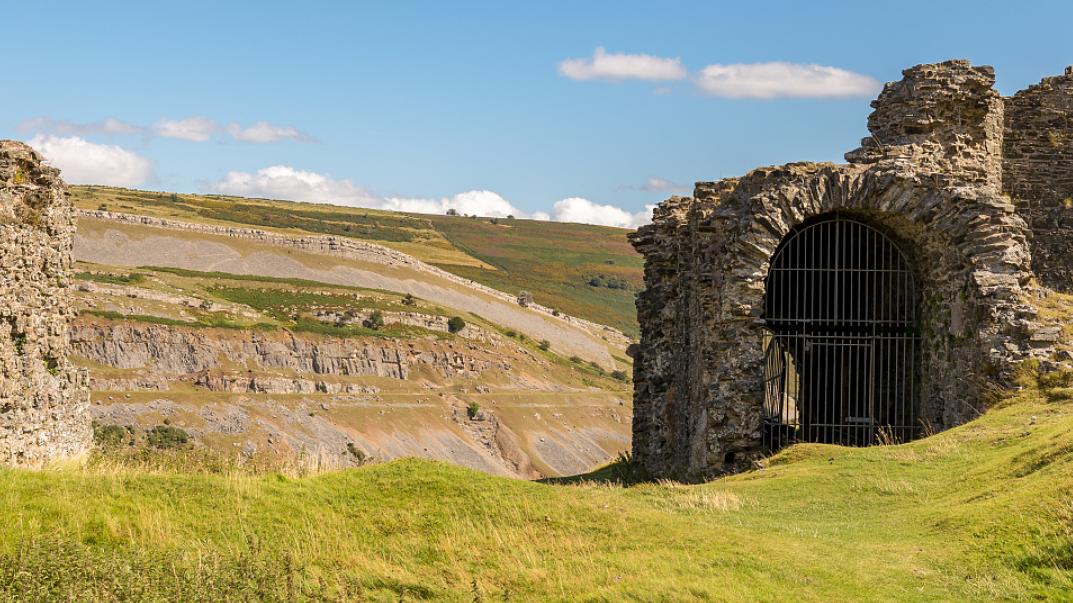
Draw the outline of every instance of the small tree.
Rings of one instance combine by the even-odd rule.
[[[378,310],[374,310],[364,322],[364,326],[377,331],[385,325],[382,313]]]
[[[512,220],[516,219],[514,218],[516,217],[512,214],[507,216],[507,219]]]
[[[617,369],[611,372],[611,377],[617,380],[622,381],[626,381],[628,376],[625,371]]]
[[[475,419],[478,415],[480,408],[479,404],[475,401],[471,401],[467,406],[467,414],[470,419]]]
[[[447,326],[450,333],[458,333],[466,327],[466,323],[463,318],[458,316],[454,316],[448,320]]]
[[[451,216],[458,216],[458,212],[455,208],[451,208],[446,211],[446,215]]]
[[[547,340],[541,340],[538,345],[538,346],[541,350],[545,351],[549,350],[550,346],[550,342]]]
[[[527,307],[533,303],[534,301],[533,295],[527,291],[520,291],[517,297],[517,303],[523,307]]]
[[[410,306],[414,306],[416,302],[415,297],[411,294],[407,293],[404,297],[401,302],[403,305]]]

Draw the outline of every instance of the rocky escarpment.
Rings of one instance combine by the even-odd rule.
[[[85,412],[88,395],[83,386],[84,376],[68,361],[68,326],[72,316],[68,289],[72,262],[73,211],[58,171],[45,165],[41,156],[23,143],[0,140],[0,463],[38,465],[55,458],[75,455],[88,448],[90,431]]]
[[[435,340],[404,341],[375,338],[350,339],[279,331],[190,328],[125,321],[104,321],[81,319],[72,327],[71,342],[73,353],[91,362],[118,369],[147,369],[151,376],[141,379],[122,378],[115,386],[146,385],[145,389],[161,389],[160,379],[191,381],[200,386],[215,390],[278,393],[345,393],[360,391],[360,386],[335,383],[314,377],[382,377],[404,380],[416,369],[427,369],[441,378],[476,377],[489,370],[510,371],[510,361],[485,353],[470,343]],[[274,374],[252,376],[234,367],[254,367]],[[95,382],[95,389],[117,389],[105,378]]]

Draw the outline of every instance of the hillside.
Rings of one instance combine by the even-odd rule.
[[[627,467],[620,464],[591,476],[592,481],[537,483],[498,478],[442,464],[408,460],[308,477],[252,473],[226,465],[204,464],[199,471],[187,456],[104,455],[83,468],[0,472],[0,515],[16,519],[0,523],[0,593],[18,599],[141,599],[370,600],[856,600],[892,601],[1066,599],[1073,590],[1073,375],[1054,374],[1042,380],[1027,370],[1019,393],[1008,396],[980,420],[908,445],[856,449],[800,444],[772,458],[763,469],[702,485],[651,483],[627,486],[605,481]]]
[[[146,434],[161,424],[184,430],[199,444],[221,453],[273,461],[289,460],[333,469],[408,455],[443,460],[495,474],[529,478],[582,472],[615,456],[629,446],[630,394],[625,372],[611,374],[597,365],[561,355],[555,348],[468,312],[459,313],[424,299],[386,291],[292,279],[157,267],[130,270],[79,262],[75,285],[75,305],[79,315],[71,331],[73,361],[89,370],[94,421]]]
[[[529,290],[537,302],[575,316],[616,328],[634,337],[638,333],[633,298],[642,281],[642,260],[626,241],[627,230],[589,225],[510,219],[473,218],[408,214],[331,205],[207,195],[173,194],[93,186],[71,186],[70,195],[77,208],[88,210],[100,209],[210,224],[240,224],[287,233],[305,233],[340,236],[381,244],[458,275],[511,294]]]

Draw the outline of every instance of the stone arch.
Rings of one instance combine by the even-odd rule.
[[[1026,226],[1005,199],[970,188],[961,197],[923,186],[911,180],[862,170],[853,173],[828,165],[810,170],[798,165],[796,177],[787,182],[784,170],[756,171],[742,183],[741,218],[737,231],[742,235],[730,239],[722,255],[730,259],[729,272],[745,278],[727,280],[728,296],[757,316],[763,312],[765,280],[771,258],[781,241],[794,227],[826,214],[842,211],[876,223],[888,230],[911,256],[928,260],[915,262],[923,270],[918,279],[922,297],[923,419],[936,429],[966,420],[977,414],[976,395],[984,381],[980,366],[1003,366],[992,361],[1007,354],[1006,344],[1015,345],[1018,309],[1029,275]],[[760,364],[761,324],[750,320],[742,349],[755,364],[748,373],[756,375]],[[749,398],[759,398],[759,379],[749,379]],[[758,417],[749,416],[750,426]]]

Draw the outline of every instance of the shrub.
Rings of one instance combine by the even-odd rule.
[[[622,370],[615,370],[611,372],[611,377],[617,380],[622,381],[626,381],[628,377],[627,373]]]
[[[592,287],[602,287],[606,284],[602,277],[598,276],[592,276],[587,281],[588,285]]]
[[[133,434],[133,429],[130,427],[125,427],[118,425],[102,425],[94,421],[92,425],[94,443],[101,447],[116,447],[126,443],[133,446],[133,438],[127,436]]]
[[[448,320],[447,326],[450,333],[458,333],[466,327],[466,323],[463,318],[458,316],[454,316]]]
[[[98,211],[108,211],[108,207],[106,203],[102,203],[97,207]]]
[[[476,402],[472,401],[467,404],[467,416],[471,419],[476,418],[480,410],[480,405]]]
[[[147,440],[150,446],[161,449],[168,449],[179,448],[187,444],[190,440],[189,435],[186,431],[180,428],[168,425],[157,425],[147,433]]]
[[[576,356],[572,356],[568,359],[573,363],[578,364],[582,362],[581,358],[575,355]]]
[[[368,328],[375,330],[378,330],[385,325],[382,313],[378,310],[374,310],[364,322],[363,325]]]
[[[508,329],[504,332],[507,337],[514,338],[517,336],[517,332],[512,329]]]
[[[416,300],[412,294],[407,293],[401,301],[402,304],[408,306],[413,306],[416,304]]]
[[[598,373],[603,374],[604,370],[598,363],[594,361],[590,361],[589,364],[590,368],[591,368]]]
[[[455,209],[451,208],[446,211],[446,215],[451,216],[458,216],[458,211]]]
[[[558,317],[562,314],[561,313],[559,310],[555,309],[552,310],[552,315],[556,317]]]
[[[546,351],[550,348],[550,342],[547,340],[541,340],[538,345],[538,346],[541,350]]]
[[[533,303],[534,301],[533,295],[528,291],[520,291],[517,297],[517,303],[523,307],[527,307]]]

